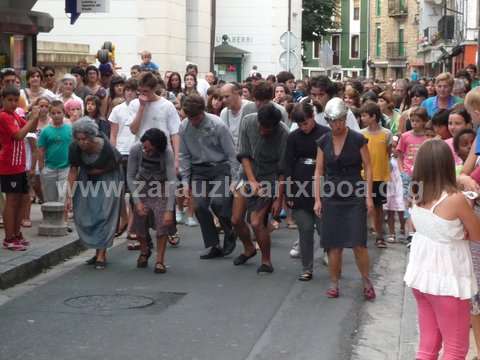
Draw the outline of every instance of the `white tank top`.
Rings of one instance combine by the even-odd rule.
[[[464,239],[464,228],[460,219],[446,220],[434,213],[436,207],[447,198],[448,194],[444,193],[431,209],[413,206],[411,217],[416,230],[411,246],[409,260],[404,280],[408,286],[427,294],[445,296],[451,296],[463,299],[470,299],[478,292],[476,278],[475,278],[470,250],[469,241]]]

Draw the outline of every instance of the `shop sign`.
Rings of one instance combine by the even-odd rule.
[[[80,13],[98,13],[109,12],[110,4],[110,0],[77,0],[77,12]]]

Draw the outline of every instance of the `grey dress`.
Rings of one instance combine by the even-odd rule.
[[[321,242],[322,248],[352,248],[358,246],[367,246],[367,230],[366,183],[361,176],[362,164],[363,166],[360,150],[368,141],[363,135],[349,129],[343,148],[339,156],[335,156],[333,142],[332,133],[327,133],[318,140],[317,144],[324,154],[324,181],[322,199],[322,221]],[[347,197],[347,187],[354,189]]]

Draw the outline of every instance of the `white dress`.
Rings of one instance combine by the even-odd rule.
[[[449,196],[445,192],[438,201],[429,209],[414,206],[411,212],[412,221],[417,231],[413,237],[410,252],[409,261],[404,280],[408,286],[427,294],[443,296],[452,296],[464,300],[472,298],[477,292],[477,283],[473,268],[471,253],[468,241],[464,239],[464,227],[459,219],[451,220],[444,219],[434,213],[435,208]]]

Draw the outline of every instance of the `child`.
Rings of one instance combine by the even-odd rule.
[[[381,126],[382,114],[378,104],[368,101],[362,105],[360,110],[362,122],[368,126],[360,131],[368,141],[368,148],[370,155],[373,180],[373,185],[372,190],[374,206],[374,226],[377,238],[375,243],[378,248],[386,248],[386,244],[383,235],[383,205],[386,201],[386,184],[390,179],[390,169],[389,160],[391,152],[392,134],[390,130],[386,129]]]
[[[397,239],[395,232],[395,214],[396,212],[400,223],[400,235],[404,240],[405,236],[405,219],[404,215],[405,209],[405,205],[403,195],[403,189],[401,176],[396,157],[393,154],[390,158],[390,180],[387,185],[387,201],[384,207],[388,214],[387,221],[389,233],[386,240],[389,243],[395,243]],[[392,148],[396,148],[398,144],[399,138],[398,136],[393,136]]]
[[[390,91],[383,91],[379,96],[378,101],[378,105],[380,109],[383,114],[386,125],[391,131],[393,134],[397,134],[398,132],[401,114],[395,109],[395,103],[393,95]]]
[[[51,124],[44,128],[40,135],[38,143],[39,151],[39,165],[41,173],[44,197],[47,202],[65,202],[65,193],[59,190],[65,188],[69,169],[68,152],[69,147],[72,141],[72,129],[70,125],[64,123],[64,107],[62,102],[58,100],[54,100],[51,104],[50,109]]]
[[[73,99],[69,99],[64,105],[64,109],[65,113],[67,116],[68,120],[66,123],[72,124],[77,120],[82,117],[83,113],[82,112],[83,107],[81,102],[77,100]]]
[[[456,151],[454,148],[454,138],[458,133],[464,129],[472,129],[471,118],[470,116],[464,107],[462,103],[454,107],[450,112],[448,119],[448,130],[452,137],[445,140],[445,141],[450,148],[454,157],[456,167],[457,166],[461,166],[464,161],[458,156]]]
[[[103,118],[100,112],[101,110],[101,102],[100,98],[94,95],[90,95],[85,98],[85,115],[88,116],[97,123],[100,132],[108,139],[110,138],[110,134],[111,128],[110,123]]]
[[[445,109],[437,112],[431,119],[434,130],[436,134],[437,138],[444,140],[448,139],[452,137],[451,133],[449,132],[448,125],[450,110]]]
[[[456,181],[453,157],[449,148],[443,141],[435,139],[423,144],[417,154],[413,177],[413,181],[421,186],[413,186],[414,204],[411,214],[412,221],[417,231],[413,237],[409,260],[404,279],[407,285],[412,288],[417,304],[420,339],[416,359],[438,359],[439,350],[443,347],[443,359],[465,359],[469,349],[470,315],[470,300],[478,291],[468,239],[480,239],[480,221],[463,193],[458,191]]]
[[[474,130],[470,128],[466,128],[457,132],[453,139],[453,147],[456,154],[462,161],[462,163],[465,162],[471,149],[473,143],[475,139],[476,134]]]
[[[142,70],[151,71],[159,71],[159,66],[153,62],[150,60],[152,60],[152,56],[151,52],[145,50],[140,53],[142,63],[140,66]]]
[[[6,202],[3,215],[5,231],[5,238],[3,242],[3,247],[13,251],[25,251],[30,243],[24,239],[20,230],[22,217],[25,213],[23,198],[24,194],[28,194],[28,183],[26,171],[26,160],[24,139],[27,134],[35,130],[38,124],[39,108],[34,105],[28,122],[18,116],[15,111],[18,106],[20,94],[19,89],[9,86],[2,91],[3,105],[3,109],[0,113],[0,144],[2,145],[0,151],[0,179],[1,189],[6,195]]]
[[[410,189],[411,177],[413,173],[413,169],[417,152],[420,147],[427,139],[425,132],[425,126],[428,121],[427,111],[423,108],[417,108],[411,113],[410,117],[412,128],[412,130],[406,132],[401,135],[397,148],[397,153],[398,165],[401,175],[404,191],[404,198],[407,209],[408,208]],[[411,233],[407,239],[407,246],[411,238]],[[409,221],[408,226],[409,230],[413,230]],[[405,214],[405,216],[408,220],[408,209]]]

